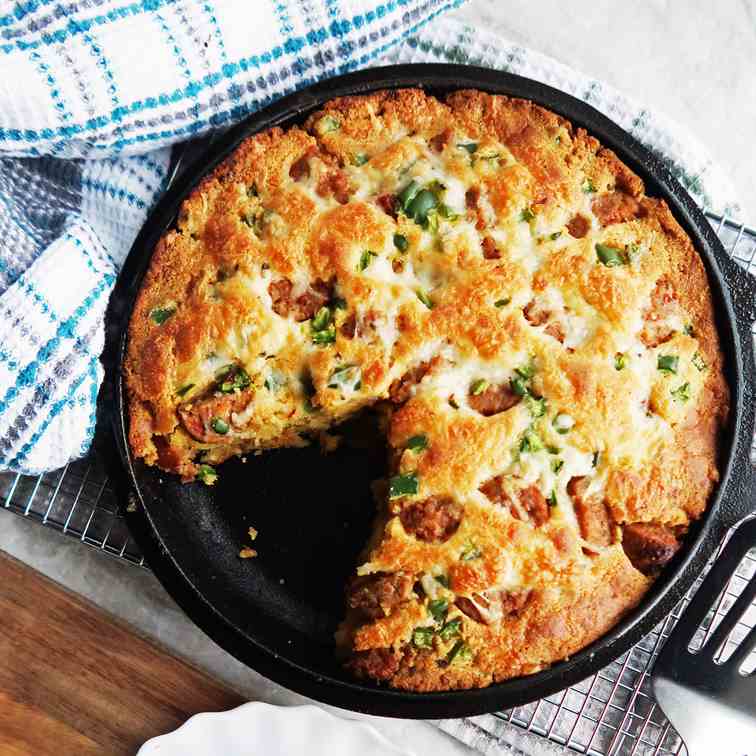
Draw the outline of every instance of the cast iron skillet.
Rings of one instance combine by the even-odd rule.
[[[728,257],[703,215],[658,159],[616,125],[589,106],[561,92],[528,79],[481,68],[444,65],[407,65],[364,71],[325,81],[282,99],[247,119],[212,147],[159,202],[135,242],[113,293],[108,320],[108,366],[114,389],[116,439],[125,470],[131,505],[127,521],[147,560],[170,594],[208,635],[242,661],[285,686],[329,704],[374,714],[414,718],[457,717],[501,710],[549,695],[590,675],[626,651],[670,611],[701,570],[728,527],[750,512],[756,502],[756,476],[748,458],[753,430],[753,345],[750,333],[756,288],[750,277]],[[733,403],[732,417],[722,444],[722,481],[705,517],[691,529],[686,546],[665,570],[641,605],[605,636],[581,652],[543,672],[477,690],[422,694],[395,691],[351,679],[334,656],[333,632],[341,616],[344,584],[366,539],[373,510],[368,481],[383,475],[383,457],[351,448],[323,457],[316,448],[275,451],[222,465],[217,486],[189,485],[133,459],[128,448],[126,398],[120,372],[130,311],[157,240],[174,222],[180,203],[193,186],[251,134],[273,126],[297,124],[331,97],[416,85],[438,96],[463,87],[531,99],[587,129],[643,178],[649,195],[664,198],[695,244],[707,268]],[[242,560],[237,557],[250,524],[258,528],[258,559]]]

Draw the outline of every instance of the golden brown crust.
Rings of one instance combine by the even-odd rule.
[[[641,599],[657,571],[672,557],[691,520],[700,516],[718,479],[717,450],[729,400],[706,274],[701,259],[663,201],[646,197],[642,180],[583,130],[531,102],[470,91],[454,92],[442,102],[416,89],[334,99],[299,128],[271,130],[248,139],[187,198],[176,227],[159,242],[132,315],[125,372],[129,398],[131,448],[135,455],[191,480],[198,475],[211,484],[215,463],[252,449],[303,444],[300,432],[322,430],[380,399],[391,399],[387,436],[392,462],[391,496],[381,495],[375,531],[366,547],[339,640],[355,673],[400,688],[423,691],[474,687],[537,670],[574,653],[608,630]]]
[[[473,664],[455,663],[439,666],[438,657],[426,650],[408,647],[397,653],[401,660],[393,674],[384,677],[393,687],[424,692],[438,690],[481,687],[513,677],[534,673],[549,666],[554,660],[567,658],[603,635],[630,609],[638,603],[651,582],[637,571],[629,570],[615,554],[597,559],[590,574],[575,580],[565,580],[552,590],[548,589],[530,599],[523,611],[508,617],[497,627],[481,625],[464,618],[465,632],[471,646],[479,650]]]

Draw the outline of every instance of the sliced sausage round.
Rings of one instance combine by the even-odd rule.
[[[605,503],[601,498],[595,496],[589,497],[585,495],[590,480],[584,476],[571,478],[567,486],[567,491],[572,500],[574,511],[580,527],[582,538],[591,545],[602,547],[609,546],[612,542],[612,520]]]
[[[478,489],[492,502],[506,508],[515,519],[522,520],[531,520],[537,527],[549,520],[550,512],[548,503],[539,489],[535,486],[530,486],[519,491],[517,495],[519,503],[514,501],[507,490],[503,485],[504,476],[500,475],[491,479]]]
[[[482,243],[483,257],[488,260],[500,259],[501,255],[498,249],[495,240],[491,237],[487,236],[483,238]]]
[[[578,214],[573,217],[567,224],[567,229],[570,235],[575,238],[584,238],[587,234],[590,228],[590,221],[585,216]]]
[[[430,362],[424,361],[409,370],[400,378],[393,381],[389,388],[389,397],[392,402],[396,404],[401,404],[407,401],[410,397],[412,392],[412,388],[419,383],[428,371],[430,367]]]
[[[470,407],[486,417],[494,415],[507,410],[515,406],[521,401],[521,397],[513,391],[509,384],[496,385],[488,386],[485,391],[475,395],[468,395],[468,403]]]
[[[232,424],[231,414],[242,411],[249,403],[252,395],[247,391],[236,392],[236,393],[210,397],[190,402],[178,408],[178,412],[183,426],[190,435],[197,440],[203,442],[221,443],[225,441],[232,441],[234,437],[227,433]],[[226,433],[217,433],[218,427],[222,430],[225,425]]]
[[[332,284],[319,279],[312,283],[308,290],[292,301],[292,293],[293,283],[287,278],[282,278],[270,283],[268,291],[271,298],[273,311],[281,317],[287,317],[291,314],[299,322],[313,318],[317,312],[324,305],[332,298],[333,290]]]
[[[457,597],[455,604],[466,616],[482,624],[489,624],[496,619],[519,613],[527,603],[532,593],[529,589],[517,591],[502,591],[490,592],[486,595],[478,594],[473,594],[472,598],[462,597]]]
[[[547,322],[552,313],[548,310],[539,308],[535,300],[531,300],[523,309],[523,314],[526,320],[533,326],[540,326]]]
[[[536,526],[541,525],[547,521],[549,517],[549,507],[545,498],[539,489],[535,486],[530,486],[519,491],[519,501],[528,514],[529,518],[533,521]]]
[[[394,607],[406,601],[411,596],[414,580],[410,574],[401,572],[386,574],[379,574],[356,578],[351,582],[347,601],[349,606],[354,609],[358,609],[368,617],[372,619],[377,619],[388,615]]]
[[[400,514],[400,520],[405,530],[413,535],[419,540],[427,542],[445,542],[456,532],[462,519],[464,509],[462,505],[453,498],[446,496],[432,496],[425,499],[413,502],[403,508]]]
[[[452,138],[453,134],[452,130],[447,128],[442,132],[436,135],[429,140],[430,145],[433,150],[440,153],[448,145]]]
[[[275,313],[282,317],[287,317],[292,305],[291,299],[292,283],[288,278],[283,278],[269,283],[268,292],[272,301],[272,308]]]
[[[396,197],[392,194],[383,194],[377,198],[376,202],[382,210],[392,218],[396,219],[398,211]]]
[[[467,616],[477,622],[483,624],[488,624],[490,620],[488,614],[483,612],[488,609],[489,603],[486,599],[478,594],[474,594],[475,601],[467,597],[461,596],[456,598],[455,605]],[[484,611],[478,606],[478,603],[482,604]]]
[[[637,200],[630,195],[620,191],[614,191],[596,197],[592,203],[592,209],[603,228],[610,225],[629,221],[641,215],[642,209]]]
[[[331,284],[318,279],[310,285],[309,289],[296,299],[291,309],[293,315],[296,321],[301,322],[313,318],[321,307],[322,307],[332,298],[333,288]]]
[[[622,545],[625,552],[635,568],[647,575],[657,572],[669,562],[680,547],[680,543],[672,532],[666,527],[651,523],[634,523],[626,525],[623,529]]]
[[[674,329],[667,325],[667,319],[674,314],[677,308],[676,303],[676,293],[671,283],[666,277],[662,277],[657,283],[651,295],[649,308],[644,312],[644,326],[640,334],[641,341],[648,347],[653,348],[671,339],[674,334]]]

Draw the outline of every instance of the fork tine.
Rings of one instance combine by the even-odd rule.
[[[729,666],[733,671],[737,671],[752,651],[756,646],[756,626],[750,629],[750,630],[725,663],[725,666]],[[752,675],[756,674],[756,669],[750,674]],[[752,583],[756,583],[755,579]]]
[[[681,644],[681,648],[687,648],[699,627],[717,600],[743,558],[756,540],[756,518],[743,524],[735,531],[708,573],[685,610],[685,622],[678,622],[667,641],[667,645]]]
[[[719,646],[723,644],[732,630],[751,605],[756,595],[756,577],[754,577],[748,583],[730,609],[722,618],[719,624],[703,647],[700,652],[713,656],[715,655]]]

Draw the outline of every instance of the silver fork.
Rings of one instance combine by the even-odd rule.
[[[732,535],[664,645],[653,669],[651,679],[652,689],[658,703],[686,744],[689,756],[756,756],[756,670],[747,675],[741,673],[740,668],[756,645],[756,627],[752,628],[726,661],[720,664],[718,651],[725,643],[730,633],[756,597],[756,574],[752,577],[699,652],[691,652],[688,648],[699,626],[713,606],[747,552],[756,546],[756,518],[742,523]]]

